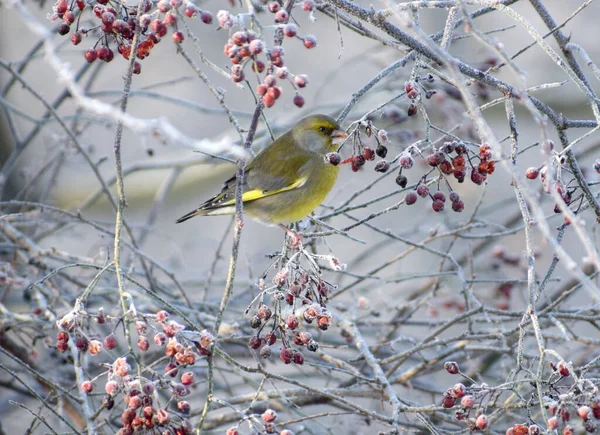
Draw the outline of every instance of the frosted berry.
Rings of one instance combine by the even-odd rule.
[[[82,37],[80,33],[78,32],[72,34],[70,39],[73,44],[73,45],[77,45],[82,41]]]
[[[305,88],[308,83],[308,76],[302,74],[294,77],[294,81],[297,87],[298,86],[300,88]]]
[[[411,155],[405,154],[400,157],[399,162],[402,167],[406,169],[411,169],[414,163],[414,159],[410,156]]]
[[[527,169],[525,174],[526,178],[533,180],[534,179],[538,178],[539,174],[539,172],[538,168],[534,167],[531,167]]]
[[[387,161],[383,160],[380,160],[376,165],[374,169],[376,172],[380,172],[384,173],[388,171],[390,166],[390,165]]]
[[[329,163],[335,166],[339,165],[342,159],[341,158],[340,154],[336,152],[331,152],[326,155],[326,158]]]
[[[295,37],[298,29],[296,24],[292,23],[287,23],[284,28],[284,32],[285,36],[290,37]]]
[[[94,388],[94,387],[91,381],[84,381],[83,383],[82,381],[81,387],[82,391],[88,394],[92,392]]]
[[[447,361],[449,362],[445,362],[444,367],[446,371],[450,374],[458,374],[459,372],[459,367],[457,362],[451,361]]]
[[[434,200],[432,204],[432,209],[436,212],[440,212],[444,210],[444,202],[440,200]]]
[[[307,49],[311,49],[317,46],[317,40],[315,36],[311,35],[307,35],[304,39],[304,45]]]
[[[476,420],[476,427],[480,430],[485,430],[488,426],[488,417],[484,414],[482,414],[478,416]]]
[[[379,157],[384,158],[387,156],[388,149],[384,146],[380,144],[381,145],[378,145],[375,152]]]
[[[414,192],[409,192],[405,197],[405,202],[407,205],[411,205],[417,202],[417,194]]]
[[[427,197],[429,194],[429,190],[428,186],[424,185],[419,185],[416,190],[417,194],[422,197]]]
[[[462,212],[464,209],[464,202],[461,200],[460,200],[456,202],[452,202],[452,210],[455,212]]]
[[[293,99],[293,104],[300,108],[304,106],[305,100],[303,96],[299,94],[296,94]]]

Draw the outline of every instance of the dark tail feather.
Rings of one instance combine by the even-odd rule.
[[[188,213],[176,220],[176,223],[181,223],[190,219],[200,214],[200,209],[196,209]]]

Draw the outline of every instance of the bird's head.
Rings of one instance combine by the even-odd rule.
[[[292,134],[295,140],[301,147],[313,152],[321,154],[325,154],[332,151],[336,151],[340,144],[346,139],[347,135],[345,131],[341,130],[339,124],[331,117],[324,115],[314,115],[303,119],[293,127]]]

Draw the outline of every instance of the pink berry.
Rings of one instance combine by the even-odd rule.
[[[486,415],[484,414],[482,414],[478,416],[476,420],[476,426],[479,430],[483,430],[487,428],[488,426],[488,419]]]
[[[307,35],[304,39],[304,45],[307,49],[311,49],[317,46],[317,40],[315,36],[311,35]]]
[[[409,192],[405,197],[405,202],[407,205],[411,205],[417,202],[417,194],[414,192]]]
[[[180,31],[176,31],[178,32],[174,32],[172,36],[173,40],[176,44],[180,44],[184,40],[184,36],[182,32]]]
[[[293,102],[296,106],[300,108],[304,106],[305,100],[303,96],[299,94],[296,94],[293,99]]]
[[[91,381],[84,381],[83,383],[82,381],[81,387],[82,391],[88,394],[92,392],[94,388],[94,387]]]

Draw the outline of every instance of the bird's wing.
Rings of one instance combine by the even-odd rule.
[[[265,197],[274,195],[300,187],[307,181],[307,175],[304,170],[304,165],[309,161],[310,156],[304,153],[288,153],[283,161],[267,158],[260,154],[248,165],[245,171],[242,199],[244,203],[257,200]],[[224,182],[221,192],[201,205],[199,209],[213,209],[235,205],[236,176],[235,175]],[[292,171],[288,170],[291,167],[299,169]]]

